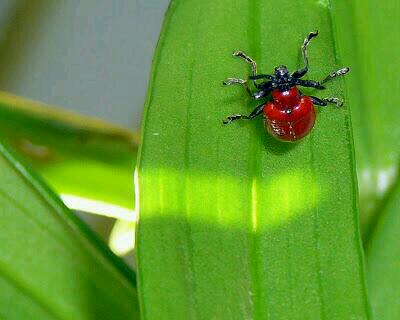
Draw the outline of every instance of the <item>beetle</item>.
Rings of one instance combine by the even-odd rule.
[[[336,104],[339,107],[343,105],[343,101],[338,98],[325,98],[321,99],[314,96],[303,95],[296,86],[309,87],[320,90],[325,89],[324,84],[329,81],[337,77],[347,74],[350,70],[347,66],[331,73],[321,81],[309,80],[303,80],[302,77],[307,74],[309,67],[307,48],[311,40],[318,35],[318,31],[313,31],[305,38],[301,48],[304,63],[304,67],[291,73],[285,65],[275,67],[274,74],[257,74],[257,66],[256,62],[243,52],[239,51],[233,53],[233,56],[238,57],[242,59],[251,65],[251,74],[247,80],[236,78],[229,78],[222,83],[226,85],[240,84],[244,87],[249,95],[255,100],[263,99],[271,94],[271,98],[267,101],[259,105],[248,115],[234,114],[223,120],[224,125],[240,119],[251,120],[262,114],[264,115],[264,123],[267,130],[271,135],[279,140],[286,142],[295,142],[303,138],[310,132],[314,125],[316,117],[315,106],[326,106],[330,103]],[[249,79],[252,81],[257,91],[253,93],[248,84]],[[257,82],[257,80],[262,80],[262,82]]]

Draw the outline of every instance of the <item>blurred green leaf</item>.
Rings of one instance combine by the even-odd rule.
[[[387,192],[395,182],[400,161],[400,128],[399,124],[400,114],[400,83],[398,79],[400,72],[400,63],[398,57],[400,50],[399,30],[400,26],[400,3],[395,0],[382,2],[377,0],[357,0],[353,1],[335,0],[333,8],[337,33],[338,44],[340,51],[352,67],[352,76],[348,78],[348,97],[351,108],[354,133],[357,169],[359,185],[361,217],[361,225],[365,242],[369,240],[369,235],[380,213],[381,206]]]
[[[0,144],[0,213],[1,221],[0,244],[0,317],[6,319],[76,319],[139,319],[134,274],[98,240],[87,227],[80,222],[60,201],[54,194],[50,191]]]
[[[0,133],[4,140],[39,172],[58,193],[71,195],[121,206],[128,209],[133,209],[133,171],[135,166],[138,136],[128,130],[112,125],[100,120],[83,116],[67,111],[0,92]]]
[[[376,226],[366,249],[367,261],[367,275],[369,290],[369,295],[373,311],[374,319],[385,320],[400,319],[400,303],[399,299],[400,293],[400,254],[399,247],[400,243],[399,239],[400,221],[400,185],[398,179],[397,185],[389,195],[382,210],[382,213],[379,222]]]
[[[400,112],[400,83],[398,79],[400,64],[398,57],[400,50],[399,32],[400,28],[400,2],[392,0],[384,2],[374,0],[357,0],[352,2],[344,1],[335,1],[334,13],[337,18],[338,41],[342,52],[346,53],[353,65],[354,77],[349,79],[349,98],[351,103],[357,165],[359,179],[362,222],[366,250],[368,286],[374,319],[385,320],[399,319],[400,315],[399,295],[400,291],[400,263],[398,230],[400,226],[400,181],[398,176],[400,159],[400,128],[399,124]]]
[[[262,73],[272,71],[274,66],[287,62],[291,70],[301,65],[299,46],[307,33],[318,28],[320,35],[309,48],[311,67],[309,78],[319,79],[339,67],[333,39],[332,21],[327,1],[190,1],[171,1],[155,58],[146,109],[139,167],[140,216],[137,241],[138,275],[142,317],[146,319],[368,319],[368,312],[363,275],[362,254],[358,228],[357,193],[348,102],[343,109],[330,107],[319,110],[317,122],[311,135],[298,144],[283,144],[266,135],[261,119],[224,126],[220,122],[225,116],[237,112],[250,112],[255,104],[248,99],[242,88],[222,88],[221,81],[230,76],[245,77],[250,70],[246,64],[230,57],[234,50],[243,50],[256,59]],[[343,83],[341,79],[331,84],[326,92],[314,93],[323,96],[343,96]]]

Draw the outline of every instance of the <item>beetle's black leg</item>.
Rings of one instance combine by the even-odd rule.
[[[273,83],[268,82],[263,85],[261,90],[257,92],[256,92],[252,95],[253,99],[258,100],[265,97],[269,94],[270,94],[273,89],[272,84]]]
[[[275,80],[275,77],[271,75],[267,74],[258,74],[260,75],[249,76],[249,79],[254,80],[260,79],[264,79]]]
[[[313,31],[315,32],[310,32],[309,34],[304,40],[303,44],[301,48],[303,59],[305,65],[303,68],[296,71],[292,73],[292,77],[296,78],[300,78],[304,76],[308,71],[309,65],[307,50],[307,47],[312,39],[318,35],[318,31]]]
[[[236,120],[242,119],[247,120],[253,119],[254,118],[262,114],[265,103],[259,105],[248,115],[244,115],[236,114],[229,116],[225,119],[223,120],[223,124],[228,124]]]
[[[345,67],[345,68],[340,69],[334,72],[333,72],[324,78],[320,83],[322,84],[327,82],[339,76],[342,76],[346,74],[350,71],[350,69],[349,67]]]
[[[311,99],[314,105],[323,106],[327,106],[327,102],[326,102],[319,98],[314,96],[309,96]]]
[[[339,107],[343,106],[343,100],[335,97],[331,97],[329,98],[323,98],[323,102],[324,101],[328,103],[336,104],[337,107]]]
[[[224,85],[241,84],[243,85],[248,93],[254,100],[258,100],[265,97],[266,96],[271,93],[272,89],[273,90],[271,82],[266,82],[262,84],[260,84],[260,90],[254,93],[252,93],[248,85],[247,80],[235,78],[228,78],[227,80],[223,82]]]
[[[247,63],[251,64],[251,68],[252,70],[251,75],[254,76],[257,74],[257,66],[256,62],[244,53],[245,52],[239,51],[237,51],[233,53],[233,56],[239,57],[246,61]]]
[[[343,105],[343,101],[341,99],[337,98],[325,98],[321,99],[317,97],[313,96],[309,96],[314,104],[320,106],[327,106],[328,103],[331,103],[336,104],[337,107],[341,107]]]
[[[253,98],[254,100],[258,100],[263,98],[268,95],[271,91],[271,89],[267,89],[265,90],[261,90],[253,94]]]
[[[257,74],[257,65],[255,61],[242,51],[237,51],[233,53],[233,56],[238,57],[242,59],[248,63],[251,64],[251,77],[258,75]],[[255,87],[257,88],[259,87],[255,80],[253,79],[252,78]]]
[[[252,97],[253,97],[253,94],[250,89],[248,85],[247,80],[236,78],[228,78],[227,80],[223,81],[223,84],[226,85],[239,84],[243,85],[243,86],[248,94]]]
[[[294,84],[305,87],[310,87],[322,90],[323,89],[325,89],[325,87],[321,85],[321,83],[317,81],[311,80],[306,80],[296,79]]]

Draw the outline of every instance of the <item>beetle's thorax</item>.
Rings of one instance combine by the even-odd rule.
[[[279,89],[275,89],[272,93],[272,98],[273,100],[277,105],[280,109],[290,109],[296,107],[300,102],[301,97],[298,90],[296,86],[294,86],[284,91],[280,91]]]

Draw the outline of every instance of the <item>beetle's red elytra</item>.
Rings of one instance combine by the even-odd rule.
[[[265,103],[263,110],[265,127],[270,134],[280,140],[292,142],[300,139],[307,135],[310,132],[314,125],[316,116],[315,109],[310,97],[299,94],[297,87],[293,87],[287,91],[281,92],[275,89],[272,93],[272,101]]]
[[[307,80],[300,79],[308,72],[309,65],[308,64],[307,47],[311,40],[318,35],[317,31],[310,33],[305,39],[301,48],[305,66],[302,68],[290,74],[286,66],[282,65],[275,68],[274,74],[257,74],[257,66],[255,61],[241,51],[237,51],[233,55],[238,57],[251,64],[252,70],[251,74],[247,80],[236,78],[229,78],[223,82],[224,85],[241,84],[246,90],[249,95],[255,100],[267,98],[271,94],[269,100],[259,105],[248,115],[235,114],[227,117],[222,123],[228,124],[235,120],[244,119],[252,119],[262,114],[264,115],[264,121],[267,131],[274,137],[285,142],[294,142],[299,140],[306,136],[313,128],[316,118],[315,105],[322,106],[327,106],[328,103],[333,103],[338,106],[342,106],[342,101],[338,98],[325,98],[321,99],[317,97],[304,95],[298,90],[297,86],[309,87],[321,90],[326,88],[322,85],[338,76],[344,75],[351,70],[347,67],[340,69],[330,74],[321,81]],[[250,79],[257,91],[252,93],[248,84]],[[259,83],[257,80],[263,80]]]

